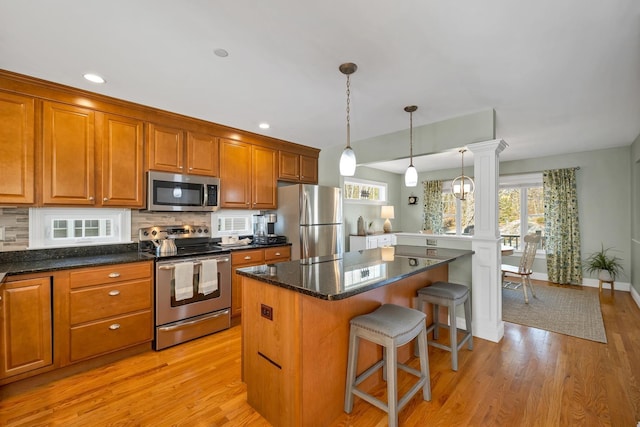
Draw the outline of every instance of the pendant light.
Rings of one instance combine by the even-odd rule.
[[[347,144],[340,158],[339,168],[341,176],[352,176],[355,174],[356,164],[356,157],[354,152],[350,145],[350,75],[354,73],[357,69],[357,65],[353,63],[344,63],[339,66],[340,71],[347,76],[346,90],[347,98],[346,111],[347,133]]]
[[[413,166],[412,157],[412,152],[413,130],[412,117],[413,113],[417,110],[418,106],[412,105],[414,106],[406,106],[403,110],[410,113],[410,164],[405,173],[405,187],[413,187],[417,186],[418,176],[417,169]]]
[[[465,148],[458,150],[461,154],[461,175],[455,178],[452,182],[452,191],[455,197],[461,200],[466,200],[466,195],[473,193],[475,186],[474,181],[469,177],[464,175],[464,152],[466,152]]]

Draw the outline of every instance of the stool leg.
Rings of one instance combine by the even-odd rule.
[[[418,346],[419,350],[420,364],[422,375],[424,375],[426,379],[425,384],[423,388],[423,399],[427,401],[431,401],[431,397],[430,376],[429,368],[428,353],[426,331],[426,326],[423,328],[418,336]]]
[[[433,337],[436,341],[439,337],[439,305],[437,304],[433,304],[433,324],[434,322]]]
[[[452,369],[456,372],[458,368],[457,339],[457,327],[456,316],[455,303],[452,302],[448,307],[449,317],[449,324],[450,344],[452,356]]]
[[[473,340],[472,327],[471,306],[471,302],[468,296],[464,303],[465,319],[467,333],[469,334],[468,345],[468,349],[471,350],[473,349]]]
[[[353,406],[353,390],[355,386],[356,377],[356,373],[359,345],[359,338],[351,327],[349,341],[348,360],[347,373],[345,395],[344,411],[347,413],[351,413]]]
[[[387,371],[387,393],[388,409],[389,427],[398,427],[398,407],[397,384],[397,355],[395,346],[391,343],[387,343],[385,351],[386,353],[386,365],[390,367]]]

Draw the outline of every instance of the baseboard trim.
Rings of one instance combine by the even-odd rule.
[[[639,295],[635,288],[632,287],[630,292],[633,299],[636,303],[638,307],[639,309],[640,307],[640,293]]]
[[[624,282],[616,281],[614,286],[615,290],[629,292],[632,288],[629,282]],[[599,282],[597,279],[587,278],[583,278],[582,286],[597,288],[599,288]],[[534,280],[549,281],[547,273],[538,273],[534,272],[530,277]],[[610,289],[610,285],[606,283],[603,285],[603,289]]]

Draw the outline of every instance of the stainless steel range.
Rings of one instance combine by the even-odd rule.
[[[155,322],[154,349],[160,350],[193,339],[230,328],[231,284],[231,257],[229,251],[221,248],[211,241],[209,227],[205,225],[196,226],[188,225],[143,228],[139,230],[139,250],[155,257]]]

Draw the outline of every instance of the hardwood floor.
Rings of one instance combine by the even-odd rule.
[[[429,347],[433,399],[428,403],[415,396],[400,414],[400,426],[471,426],[636,426],[640,418],[640,311],[628,292],[615,291],[614,296],[607,288],[600,297],[608,344],[603,344],[507,323],[503,340],[498,344],[474,338],[474,350],[461,349],[459,372],[451,372],[449,353]],[[246,388],[240,380],[241,329],[237,326],[226,331],[159,352],[146,352],[112,364],[38,386],[29,386],[29,382],[5,386],[0,391],[0,426],[265,426],[270,425],[246,403]],[[345,414],[335,421],[334,426],[385,426],[388,420],[382,411],[356,398],[353,414]],[[576,292],[599,292],[593,288],[585,288]],[[384,395],[384,388],[380,387],[377,394]]]

